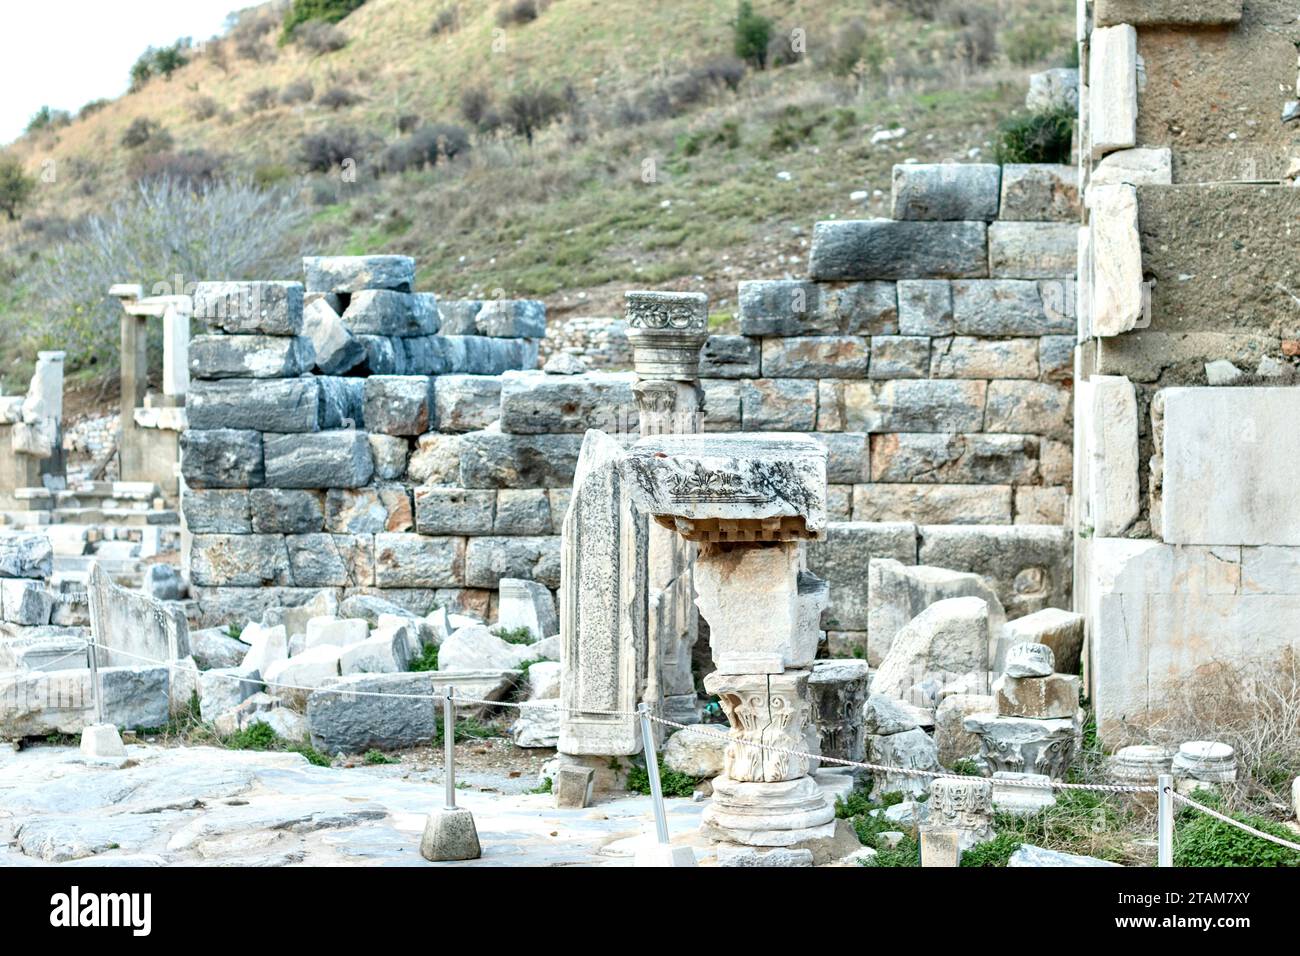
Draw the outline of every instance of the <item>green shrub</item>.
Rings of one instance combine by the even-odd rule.
[[[734,39],[734,50],[737,57],[761,70],[766,68],[768,51],[773,29],[773,21],[756,13],[750,0],[741,0],[733,23]]]
[[[660,758],[658,762],[661,787],[664,797],[690,797],[699,781],[698,778],[666,768]],[[629,791],[650,796],[651,790],[648,769],[640,765],[634,765],[628,773],[627,786]]]
[[[533,633],[530,628],[523,626],[512,628],[504,628],[499,626],[492,629],[491,633],[507,643],[522,645],[534,643]]]
[[[963,852],[959,866],[964,867],[1006,867],[1010,857],[1023,843],[1009,834],[999,834],[993,840],[979,844]]]
[[[870,794],[872,787],[870,779],[865,785],[854,789],[849,795],[847,799],[841,799],[837,797],[835,807],[836,817],[842,819],[850,819],[854,817],[867,814],[874,806],[871,801]]]
[[[380,765],[395,764],[400,762],[398,759],[390,756],[377,749],[369,749],[363,756],[364,762],[368,765]]]
[[[961,758],[953,763],[950,769],[953,774],[964,776],[982,777],[983,775],[978,765],[971,758]]]
[[[420,655],[412,660],[408,666],[408,671],[421,672],[436,671],[438,667],[438,645],[429,644],[424,646]]]
[[[550,776],[546,776],[538,786],[526,792],[532,794],[549,794],[553,792],[553,780]]]
[[[1047,24],[1040,22],[1032,22],[1007,35],[1004,45],[1009,61],[1016,66],[1027,67],[1041,62],[1057,49],[1062,38]]]
[[[321,21],[328,24],[337,23],[364,4],[365,0],[292,0],[285,14],[280,42],[282,45],[292,38],[295,30],[299,25],[312,21]]]
[[[1067,109],[1032,114],[1007,120],[999,127],[996,151],[997,162],[1004,164],[1044,163],[1065,164],[1069,162],[1075,118],[1073,113]]]
[[[65,110],[53,110],[47,105],[41,107],[30,119],[26,128],[26,133],[33,133],[48,129],[53,129],[68,125],[71,121],[71,115]]]
[[[134,92],[155,76],[169,78],[172,73],[189,63],[187,52],[191,45],[189,39],[181,39],[170,46],[158,48],[150,47],[139,57],[130,69],[130,91]]]
[[[1180,867],[1300,867],[1300,854],[1248,833],[1188,806],[1183,806],[1177,813],[1173,864]],[[1279,823],[1252,815],[1230,812],[1228,816],[1261,831],[1297,843],[1295,833]],[[1217,795],[1199,794],[1193,799],[1223,812]]]
[[[0,211],[4,212],[10,221],[18,221],[22,209],[29,201],[36,187],[36,180],[27,175],[20,161],[15,158],[0,156]]]

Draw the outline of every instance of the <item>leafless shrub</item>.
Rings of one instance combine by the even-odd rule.
[[[1240,663],[1219,662],[1200,667],[1190,678],[1180,681],[1164,703],[1160,719],[1139,731],[1152,742],[1171,748],[1190,740],[1216,740],[1235,747],[1239,778],[1228,798],[1251,804],[1289,805],[1291,781],[1300,773],[1300,655],[1289,648],[1275,660]]]
[[[336,111],[343,108],[353,106],[363,101],[361,96],[344,87],[334,87],[321,94],[317,101],[318,105]]]
[[[542,6],[535,0],[508,0],[497,9],[496,20],[498,26],[502,27],[527,24],[537,19],[541,12]]]
[[[955,43],[955,54],[969,72],[992,65],[998,54],[998,13],[992,10],[970,6],[952,9],[950,16],[953,23],[961,28]]]
[[[137,117],[124,131],[120,141],[123,146],[133,149],[147,147],[158,151],[170,149],[172,142],[172,137],[159,122],[147,117]]]
[[[460,10],[458,4],[453,4],[444,8],[436,15],[431,27],[431,33],[436,36],[445,33],[457,32],[460,28]]]
[[[340,127],[305,136],[301,142],[300,156],[307,170],[314,172],[326,172],[350,159],[358,162],[362,153],[369,149],[369,139],[350,127]]]
[[[130,173],[137,181],[144,182],[166,180],[191,189],[207,186],[222,178],[226,159],[206,150],[196,149],[186,151],[149,154],[135,157],[130,165]]]
[[[310,102],[315,94],[314,85],[309,78],[303,77],[288,84],[281,90],[279,99],[283,105],[292,105]]]
[[[338,26],[320,21],[307,21],[296,27],[293,33],[293,41],[312,55],[319,56],[341,50],[349,44],[347,34]]]
[[[538,88],[516,90],[508,96],[502,114],[503,119],[516,135],[522,137],[531,145],[536,133],[559,118],[566,110],[566,100],[559,94]]]
[[[900,9],[914,17],[928,21],[935,21],[948,5],[949,0],[886,0],[889,4]]]
[[[197,121],[206,121],[217,115],[220,109],[220,105],[213,97],[204,95],[195,98],[189,103],[191,116]]]
[[[433,124],[419,127],[408,137],[391,144],[385,150],[380,161],[380,168],[387,173],[399,174],[409,170],[435,166],[441,160],[452,160],[470,149],[469,133],[461,127],[448,124]]]
[[[249,92],[245,97],[242,106],[244,112],[249,115],[264,111],[273,107],[277,100],[277,91],[271,87],[261,87]]]

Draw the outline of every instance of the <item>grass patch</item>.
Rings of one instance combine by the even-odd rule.
[[[421,654],[413,659],[408,665],[408,672],[423,672],[436,671],[438,667],[438,645],[428,644],[423,647]]]
[[[551,777],[547,775],[537,787],[533,788],[527,792],[531,794],[549,794],[553,792],[553,781]]]
[[[1250,834],[1184,804],[1177,812],[1173,864],[1180,867],[1300,867],[1300,854]],[[1205,791],[1192,796],[1196,801],[1220,811],[1240,822],[1293,843],[1297,842],[1297,834],[1281,824],[1253,814],[1225,811],[1219,794]]]
[[[400,763],[400,760],[385,753],[379,750],[372,748],[365,753],[363,757],[364,763],[368,765],[387,765]]]
[[[1012,854],[1023,844],[1011,834],[999,834],[995,839],[975,846],[963,852],[960,861],[960,867],[1006,867]]]
[[[658,762],[661,787],[664,797],[690,797],[700,780],[695,777],[666,768],[660,758]],[[648,769],[641,765],[634,765],[627,773],[627,790],[649,796],[651,789]]]
[[[509,644],[530,644],[536,642],[532,630],[525,626],[513,628],[498,627],[492,629],[491,633]]]

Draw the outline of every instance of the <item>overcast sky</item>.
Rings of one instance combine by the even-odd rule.
[[[116,97],[126,91],[131,66],[146,47],[166,45],[185,35],[198,42],[220,32],[228,12],[257,4],[252,0],[33,0],[22,2],[3,3],[3,48],[0,52],[0,144],[9,143],[22,133],[32,115],[44,105],[73,112],[94,99]]]

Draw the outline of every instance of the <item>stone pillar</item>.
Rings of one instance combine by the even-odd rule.
[[[640,509],[654,517],[659,526],[698,546],[694,577],[699,609],[709,624],[716,671],[705,678],[706,690],[718,695],[732,727],[723,774],[713,780],[714,799],[703,815],[702,830],[716,841],[765,848],[806,846],[834,836],[834,809],[810,774],[816,758],[764,750],[759,744],[816,755],[817,738],[808,685],[817,645],[816,621],[826,600],[825,584],[804,571],[804,542],[825,533],[826,450],[811,437],[791,435],[671,435],[641,439],[619,465]]]
[[[626,292],[626,315],[638,381],[635,386],[640,436],[698,433],[701,429],[703,398],[699,383],[699,352],[707,338],[707,298],[704,294],[645,291]],[[694,544],[654,523],[648,529],[647,633],[651,703],[661,700],[664,715],[681,722],[698,722],[700,713],[691,665],[693,649],[699,634],[694,603],[693,567],[696,559]]]
[[[188,297],[174,297],[163,314],[163,331],[164,335],[162,384],[164,396],[175,404],[183,404],[190,382],[189,361],[189,348],[192,313],[192,300]]]

